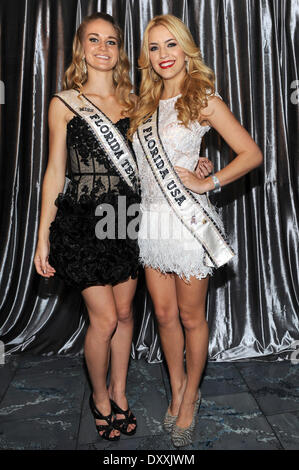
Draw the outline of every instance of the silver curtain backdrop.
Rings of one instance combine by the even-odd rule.
[[[16,353],[27,351],[38,354],[81,354],[87,325],[87,314],[79,293],[58,285],[50,297],[45,296],[45,286],[35,271],[33,260],[37,238],[42,180],[46,165],[48,145],[47,110],[52,94],[61,89],[64,71],[70,62],[73,36],[81,18],[96,11],[108,12],[115,17],[124,30],[127,50],[132,66],[132,79],[137,86],[140,78],[137,63],[143,32],[148,21],[156,14],[171,13],[185,20],[201,49],[205,62],[214,69],[217,79],[216,88],[237,118],[260,146],[264,155],[264,165],[225,188],[211,199],[222,212],[227,231],[237,256],[226,266],[218,270],[210,282],[207,304],[207,314],[210,330],[209,360],[222,361],[269,357],[279,361],[285,352],[294,349],[294,342],[298,340],[298,172],[299,124],[298,38],[299,0],[102,0],[0,0],[1,27],[0,32],[1,47],[0,78],[5,86],[5,103],[0,105],[1,149],[0,166],[1,170],[0,319],[0,333],[7,352]],[[141,272],[134,305],[135,327],[132,357],[158,363],[163,358],[152,307]],[[201,153],[213,160],[216,171],[225,165],[235,156],[213,129],[207,135]]]

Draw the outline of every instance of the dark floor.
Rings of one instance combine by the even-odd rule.
[[[121,436],[120,441],[112,443],[100,439],[97,435],[88,405],[90,390],[82,357],[65,357],[57,356],[47,357],[24,354],[5,357],[5,365],[0,365],[0,449],[66,449],[174,450],[170,437],[162,428],[161,423],[170,398],[167,374],[162,364],[149,364],[142,360],[130,360],[127,389],[129,402],[138,419],[138,431],[134,437]],[[278,362],[259,361],[241,362],[208,362],[201,387],[203,397],[195,433],[195,443],[185,450],[226,449],[270,449],[299,449],[299,367],[286,360]]]

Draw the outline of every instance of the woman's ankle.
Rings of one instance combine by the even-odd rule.
[[[187,375],[185,374],[182,378],[171,383],[172,396],[175,395],[181,395],[184,391],[186,387],[187,383]]]
[[[111,386],[111,388],[109,385],[108,390],[109,396],[112,400],[116,401],[118,400],[122,400],[126,399],[126,390],[122,388],[116,388]]]
[[[195,389],[188,389],[188,387],[186,387],[182,401],[186,404],[194,404],[197,400],[199,396],[199,390],[198,388],[194,390]]]
[[[109,402],[109,397],[108,390],[101,392],[97,392],[93,391],[92,394],[93,400],[95,404],[98,403],[102,403]]]

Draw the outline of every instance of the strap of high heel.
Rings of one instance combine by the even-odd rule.
[[[114,427],[114,421],[112,421],[113,414],[111,408],[111,412],[110,414],[105,416],[99,411],[95,405],[92,394],[90,396],[89,402],[91,411],[95,419],[104,420],[108,423],[106,424],[107,425],[103,424],[100,425],[96,424],[96,428],[101,437],[105,439],[110,441],[114,441],[119,440],[120,436],[118,435],[111,437],[110,432],[117,428]],[[105,431],[102,434],[101,433],[100,435],[101,431]]]
[[[121,431],[123,429],[127,430],[129,424],[133,424],[136,425],[136,418],[132,412],[129,407],[127,410],[123,410],[111,399],[110,398],[111,405],[113,410],[115,414],[121,414],[125,415],[125,418],[115,418],[114,421],[114,427],[119,430]]]
[[[104,431],[104,432],[101,436],[105,435],[105,436],[109,438],[110,436],[111,431],[115,429],[112,424],[113,423],[110,423],[106,425],[97,425],[96,423],[96,428],[99,433],[102,431]]]
[[[123,414],[127,417],[129,417],[130,408],[129,408],[126,410],[121,409],[111,398],[110,401],[113,409],[115,413],[122,414]]]
[[[106,416],[101,413],[97,408],[95,404],[91,393],[90,398],[90,406],[93,416],[97,419],[106,420],[109,425],[111,424],[112,416],[112,410],[110,414]]]

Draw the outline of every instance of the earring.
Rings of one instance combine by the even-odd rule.
[[[153,68],[150,66],[149,69],[149,73],[152,81],[157,82],[159,81],[159,78],[158,77],[154,78],[153,77],[152,72],[154,72]]]
[[[83,57],[82,60],[82,64],[81,68],[83,72],[83,74],[87,74],[87,70],[85,57]]]
[[[188,75],[189,73],[189,58],[187,58],[185,59],[186,65],[186,69]]]

